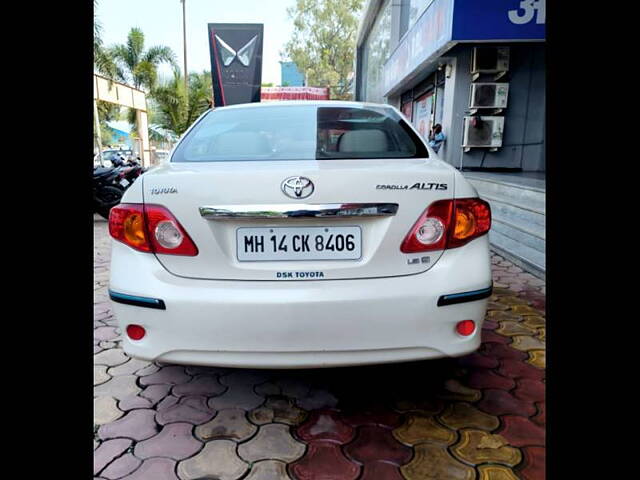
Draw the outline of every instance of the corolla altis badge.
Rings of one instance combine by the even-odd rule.
[[[257,42],[257,35],[252,38],[248,43],[236,52],[236,51],[217,35],[214,35],[220,47],[220,52],[224,66],[228,67],[237,57],[241,64],[247,67],[250,65]]]
[[[376,189],[383,190],[447,190],[447,184],[437,183],[433,183],[417,182],[410,186],[405,184],[406,185],[390,184],[382,184],[376,185]]]
[[[289,177],[284,180],[281,185],[282,192],[288,197],[296,199],[301,199],[309,197],[314,192],[314,185],[312,181],[305,177],[295,176],[293,177]]]

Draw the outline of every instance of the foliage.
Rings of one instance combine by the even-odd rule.
[[[206,110],[212,106],[212,84],[210,72],[206,71],[199,73],[189,73],[188,103],[186,97],[183,76],[178,68],[174,68],[173,78],[164,82],[152,91],[152,104],[154,124],[179,136]]]
[[[155,87],[157,80],[157,66],[162,63],[167,63],[176,68],[176,57],[173,51],[167,46],[155,46],[151,47],[146,51],[144,47],[144,34],[140,28],[132,28],[128,35],[126,43],[112,46],[108,52],[118,68],[118,79],[131,85],[135,88],[150,91]]]
[[[268,82],[270,83],[261,83],[261,87],[272,87],[274,86],[273,82]]]
[[[342,99],[352,99],[352,93],[356,32],[359,15],[363,0],[296,0],[296,5],[287,9],[287,13],[294,23],[293,36],[285,46],[284,54],[295,63],[300,71],[306,74],[307,84],[311,86],[330,86],[331,98]]]

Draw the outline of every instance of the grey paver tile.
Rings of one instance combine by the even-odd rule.
[[[110,480],[118,479],[132,472],[138,468],[142,462],[130,453],[125,453],[124,455],[116,459],[111,463],[102,471],[101,476],[102,476]]]
[[[140,441],[144,440],[153,436],[159,431],[154,419],[154,410],[148,410],[140,409],[130,411],[123,417],[111,423],[100,426],[98,432],[98,436],[104,440],[122,437]]]
[[[104,383],[110,379],[111,379],[111,376],[107,374],[107,367],[104,365],[94,365],[94,386]]]
[[[150,375],[142,377],[140,380],[141,385],[166,384],[175,385],[185,383],[191,380],[192,377],[186,373],[184,367],[180,366],[163,366],[160,370]]]
[[[94,396],[111,396],[119,400],[131,395],[135,395],[142,390],[136,385],[137,377],[132,375],[114,377],[110,380],[95,387],[94,388]]]
[[[115,367],[109,367],[108,373],[113,376],[126,375],[130,375],[135,373],[145,367],[149,365],[148,361],[132,358],[127,362]]]
[[[173,423],[166,426],[155,436],[141,442],[137,443],[134,449],[134,454],[139,458],[144,459],[152,457],[168,457],[177,460],[188,458],[198,452],[202,448],[202,443],[195,439],[192,434],[192,425],[188,423]]]
[[[264,402],[264,397],[260,396],[254,392],[252,385],[243,385],[241,386],[231,386],[226,392],[219,396],[209,399],[209,406],[214,409],[219,410],[231,408],[240,408],[248,410],[255,408]]]
[[[261,427],[256,436],[247,442],[241,444],[238,448],[238,453],[243,460],[250,462],[255,462],[261,460],[271,459],[280,460],[286,462],[292,462],[298,459],[304,454],[305,448],[304,444],[294,439],[288,426],[280,424],[268,424]]]
[[[116,400],[113,397],[105,396],[94,397],[94,425],[101,425],[109,423],[116,420],[125,414],[119,409],[118,409]]]
[[[216,377],[205,375],[201,375],[196,377],[189,382],[174,386],[171,393],[175,396],[197,395],[214,396],[221,394],[228,388],[220,384]]]
[[[248,464],[241,460],[236,453],[236,443],[230,440],[215,440],[205,444],[204,448],[195,456],[186,460],[181,461],[178,465],[178,476],[183,480],[194,480],[204,478],[215,478],[221,480],[235,480],[242,476],[248,469]]]
[[[122,478],[122,480],[179,480],[175,473],[175,469],[176,461],[166,458],[149,458],[151,459],[144,460],[141,466],[130,475]]]
[[[93,460],[94,464],[94,475],[100,474],[98,473],[115,458],[119,456],[129,448],[133,442],[129,439],[120,438],[122,439],[113,439],[102,442],[98,448],[94,450]]]
[[[253,464],[251,471],[244,480],[290,480],[291,478],[288,474],[286,468],[286,463],[275,460],[265,460]]]
[[[105,350],[95,355],[94,356],[94,364],[106,365],[108,367],[120,365],[128,361],[129,357],[120,349],[112,348],[111,349]]]
[[[249,438],[256,432],[257,427],[249,422],[245,416],[245,411],[240,409],[228,409],[219,411],[212,420],[195,428],[195,435],[202,440],[207,441],[218,439],[228,439],[240,442]]]

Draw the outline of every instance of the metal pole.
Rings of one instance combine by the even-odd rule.
[[[98,157],[101,165],[103,165],[102,155],[102,151],[101,136],[99,118],[98,114],[97,101],[98,100],[94,99],[94,109],[95,129],[96,133],[95,135],[95,139],[98,149]]]
[[[183,8],[183,33],[184,55],[184,74],[185,96],[185,101],[188,109],[188,80],[187,59],[187,55],[186,32],[186,0],[181,0]]]

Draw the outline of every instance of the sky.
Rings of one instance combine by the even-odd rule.
[[[262,82],[281,85],[280,63],[280,53],[293,32],[293,25],[286,12],[287,7],[295,5],[295,0],[186,0],[187,60],[187,67],[190,72],[207,70],[211,69],[207,27],[207,23],[264,23],[263,60]],[[98,0],[96,15],[102,26],[102,39],[106,46],[126,42],[127,34],[132,27],[139,27],[145,35],[145,48],[157,45],[169,46],[176,54],[179,65],[183,69],[183,40],[182,3],[178,0]],[[159,69],[160,76],[171,77],[171,68],[163,64]]]

